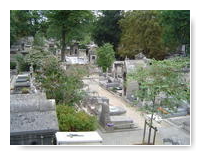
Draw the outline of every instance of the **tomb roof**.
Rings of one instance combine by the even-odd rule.
[[[12,133],[25,132],[33,131],[50,130],[58,130],[58,125],[56,113],[55,108],[55,100],[47,100],[45,95],[40,93],[36,94],[14,94],[10,95],[10,132]]]

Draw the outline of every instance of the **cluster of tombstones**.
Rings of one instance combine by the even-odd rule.
[[[138,81],[131,80],[133,81],[128,81],[126,85],[123,83],[127,81],[127,80],[125,75],[131,70],[130,63],[133,67],[133,68],[137,66],[137,62],[138,64],[142,62],[145,65],[149,64],[148,63],[143,55],[139,54],[138,55],[136,60],[125,60],[124,63],[120,61],[114,63],[112,71],[107,73],[102,73],[100,74],[99,83],[100,85],[108,90],[109,90],[120,96],[127,101],[131,103],[138,99],[134,96],[134,95],[133,91],[139,89],[139,84],[136,82]],[[189,104],[185,103],[182,103],[181,105],[177,107],[176,111],[170,112],[167,114],[159,113],[160,117],[165,118],[183,116],[185,116],[190,114],[190,108]],[[144,106],[143,102],[137,105],[140,106]],[[170,110],[164,109],[168,111]],[[122,69],[117,69],[120,68]]]
[[[88,96],[85,99],[82,104],[83,108],[86,108],[88,113],[89,113],[98,117],[97,118],[102,127],[107,131],[112,132],[116,130],[131,129],[137,128],[136,127],[136,126],[131,118],[125,116],[126,111],[124,108],[115,106],[110,106],[109,103],[109,99],[105,97],[99,96],[97,93],[93,92],[88,92]]]
[[[123,91],[123,80],[124,79],[120,78],[117,79],[111,76],[113,74],[111,73],[101,73],[100,76],[99,84],[103,87],[111,91],[112,91],[120,96],[124,95],[123,94],[122,89]]]

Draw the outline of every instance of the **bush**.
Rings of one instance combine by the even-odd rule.
[[[113,45],[109,44],[111,43],[107,43],[97,49],[97,62],[98,66],[102,68],[104,73],[105,71],[106,73],[106,71],[110,66],[111,68],[111,66],[115,59],[115,53],[113,49]]]
[[[44,59],[49,53],[45,51],[44,51],[40,48],[38,48],[34,47],[34,48],[30,50],[28,54],[26,55],[24,59],[26,63],[34,65],[33,66],[34,70],[37,69],[39,69],[41,66],[43,61],[43,57]]]
[[[29,93],[29,89],[25,87],[23,88],[22,88],[21,92],[22,90],[22,94],[26,94]]]
[[[44,34],[40,32],[37,32],[35,35],[33,44],[35,45],[33,46],[40,46],[40,47],[44,46],[45,42],[44,39],[45,41]]]
[[[77,112],[74,107],[63,105],[57,105],[56,108],[58,120],[59,126],[60,131],[92,131],[96,130],[97,126],[97,121],[95,117],[93,116],[91,116],[83,111],[81,111]]]
[[[82,68],[74,67],[69,67],[66,71],[61,68],[59,63],[57,59],[53,56],[46,57],[48,58],[43,59],[42,69],[42,73],[37,75],[37,81],[41,83],[41,87],[45,89],[47,97],[48,98],[53,98],[55,99],[57,104],[63,104],[73,105],[79,103],[80,101],[83,97],[83,92],[81,89],[83,85],[83,82],[81,81],[82,75],[83,77],[86,73]]]
[[[29,71],[30,65],[26,62],[25,61],[24,56],[20,54],[19,53],[16,57],[17,62],[17,66],[18,72],[24,72]]]
[[[16,62],[10,62],[10,69],[16,69],[16,64],[17,66]]]

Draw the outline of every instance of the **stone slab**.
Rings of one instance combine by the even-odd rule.
[[[14,85],[15,89],[17,87],[30,87],[30,82],[16,82]]]
[[[133,121],[130,117],[124,116],[110,116],[110,118],[111,122],[117,125],[118,124],[131,123],[133,123]]]
[[[58,125],[56,113],[55,111],[49,111],[41,112],[35,111],[33,112],[27,112],[11,113],[10,116],[10,132],[13,133],[32,131],[45,130],[59,130],[58,127]]]
[[[17,83],[22,82],[26,82],[30,80],[27,78],[17,78],[16,81]]]
[[[101,144],[103,140],[102,139],[100,135],[99,136],[98,132],[94,131],[89,131],[91,132],[57,132],[56,135],[57,144],[60,145],[96,145]]]
[[[110,114],[111,115],[118,115],[126,113],[126,111],[123,107],[115,106],[109,106]]]

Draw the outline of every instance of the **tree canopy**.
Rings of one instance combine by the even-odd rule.
[[[163,11],[151,10],[139,10],[135,11],[128,11],[124,13],[124,17],[119,21],[122,31],[119,48],[119,52],[121,56],[126,57],[134,58],[134,55],[139,54],[137,53],[143,52],[146,56],[150,58],[161,59],[165,58],[166,54],[176,52],[178,46],[187,45],[188,49],[190,45],[190,11],[186,10],[172,10],[174,11],[167,10]]]
[[[91,11],[87,10],[54,10],[50,11],[47,11],[46,14],[48,18],[48,21],[50,25],[49,30],[50,34],[55,37],[56,35],[61,42],[61,58],[63,62],[65,58],[64,59],[65,53],[66,43],[73,40],[81,40],[79,39],[83,37],[82,33],[83,34],[88,27],[87,27],[90,23],[92,21],[93,15]]]
[[[189,55],[190,41],[190,10],[134,10],[130,11],[114,10],[100,10],[96,11],[86,10],[10,10],[10,43],[12,44],[20,38],[26,36],[34,36],[36,40],[36,44],[43,44],[41,39],[42,37],[49,38],[55,38],[59,41],[61,49],[61,57],[64,62],[64,60],[66,45],[73,40],[79,41],[82,44],[88,44],[93,39],[98,46],[102,46],[106,43],[112,44],[115,52],[115,57],[118,59],[127,57],[132,58],[138,53],[143,52],[148,58],[163,59],[165,58],[166,54],[178,51],[182,45],[186,45],[186,49]],[[99,14],[95,16],[98,12]]]
[[[107,71],[107,67],[108,68],[111,66],[115,59],[115,54],[113,49],[113,45],[109,44],[111,43],[107,43],[97,49],[97,62],[98,66],[102,67],[104,73],[105,72]]]
[[[165,53],[164,52],[162,48],[162,44],[161,39],[162,29],[159,24],[158,14],[157,11],[147,10],[145,11],[129,11],[124,14],[124,18],[120,20],[120,24],[122,31],[119,50],[120,55],[124,57],[129,56],[127,57],[135,57],[133,56],[141,52],[143,52],[146,56],[151,58],[162,59]]]
[[[10,43],[11,45],[20,38],[26,36],[34,36],[37,32],[37,31],[41,30],[43,26],[42,25],[44,24],[44,20],[41,15],[41,11],[35,10],[11,10],[10,13]]]
[[[99,17],[98,18],[96,22],[95,21],[95,26],[92,34],[95,43],[99,46],[101,46],[106,43],[109,43],[113,45],[115,51],[117,51],[117,49],[120,37],[121,31],[120,27],[119,26],[119,21],[122,17],[122,11],[120,10],[104,10],[100,12],[103,14]],[[116,56],[118,56],[117,54]]]
[[[160,22],[163,28],[163,34],[162,36],[164,44],[169,50],[174,50],[179,46],[183,44],[188,45],[188,49],[190,46],[190,11],[188,10],[163,10],[165,11],[160,11]],[[188,51],[189,53],[189,50]]]
[[[129,75],[129,78],[132,79],[136,80],[139,84],[139,89],[134,92],[134,96],[136,96],[139,100],[139,102],[147,102],[145,111],[146,110],[152,114],[153,114],[159,111],[159,107],[167,108],[167,109],[172,111],[176,109],[183,101],[186,101],[188,104],[190,100],[190,92],[189,81],[186,80],[185,70],[190,67],[189,66],[189,59],[187,58],[176,58],[172,59],[164,60],[162,61],[152,60],[150,66],[136,69],[133,73]]]

